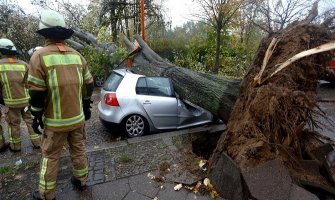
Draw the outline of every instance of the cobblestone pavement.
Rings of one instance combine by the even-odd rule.
[[[87,149],[91,150],[103,146],[105,146],[114,142],[121,139],[121,135],[111,130],[107,130],[101,123],[99,119],[98,114],[97,106],[100,99],[100,89],[96,88],[93,94],[92,98],[93,102],[92,109],[91,108],[92,114],[91,119],[85,122],[86,135],[87,139],[86,140],[86,145]],[[33,157],[40,154],[39,150],[34,149],[29,139],[28,130],[27,132],[27,127],[23,121],[21,127],[21,141],[22,139],[21,148],[21,153],[13,153],[8,150],[0,154],[0,161],[1,159],[0,166],[5,163],[8,159],[11,160],[16,157],[18,161],[19,160],[24,157]],[[7,110],[5,107],[1,107],[2,112],[3,114],[0,121],[3,128],[5,140],[8,141],[8,131],[7,124],[5,120],[5,115]]]
[[[58,178],[57,199],[124,199],[131,200],[152,199],[157,196],[159,200],[184,199],[210,199],[209,196],[196,196],[186,190],[175,192],[173,188],[175,184],[173,180],[169,180],[161,185],[152,180],[147,177],[148,173],[157,174],[157,170],[161,162],[167,162],[178,167],[178,151],[173,141],[171,140],[172,136],[184,135],[193,131],[192,129],[160,134],[156,134],[143,137],[124,140],[120,140],[120,135],[107,130],[100,122],[98,118],[97,108],[97,104],[99,100],[99,90],[95,90],[93,97],[94,103],[92,110],[92,119],[86,123],[87,139],[87,146],[89,161],[89,166],[88,189],[80,193],[73,189],[69,179],[72,175],[72,166],[68,153],[64,151],[61,161],[61,166]],[[0,200],[5,199],[30,199],[31,191],[34,191],[37,187],[40,154],[38,150],[34,150],[28,138],[27,127],[22,123],[22,153],[13,153],[9,151],[0,154]],[[320,102],[320,106],[333,121],[335,114],[334,106],[335,102]],[[320,95],[320,99],[335,100],[335,89],[322,88]],[[326,119],[323,132],[329,137],[334,138],[334,126]],[[1,122],[7,139],[7,127],[3,116]],[[15,167],[15,161],[23,160],[23,164]]]
[[[168,163],[169,165],[181,170],[178,174],[183,174],[185,170],[178,167],[180,156],[179,151],[173,142],[176,138],[189,134],[199,132],[204,132],[205,128],[199,128],[154,135],[152,135],[115,142],[111,145],[107,145],[98,149],[94,149],[88,152],[89,163],[88,188],[83,192],[79,192],[74,189],[69,181],[72,174],[72,166],[70,156],[65,152],[61,159],[60,167],[57,184],[57,199],[113,199],[117,200],[126,199],[132,200],[149,199],[156,197],[160,200],[168,200],[175,199],[179,200],[198,199],[212,199],[207,195],[196,195],[185,189],[177,192],[173,190],[175,183],[172,179],[161,183],[156,182],[147,177],[149,173],[158,176],[159,174],[157,170],[162,163]],[[28,159],[23,159],[23,163],[27,164],[11,174],[7,174],[0,179],[0,199],[29,199],[32,191],[36,190],[37,185],[39,167],[38,160]],[[218,130],[216,125],[215,130],[223,132],[224,125]]]

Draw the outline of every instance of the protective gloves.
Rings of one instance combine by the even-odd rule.
[[[29,89],[30,100],[29,100],[31,107],[30,105],[29,109],[31,113],[34,117],[32,127],[36,133],[41,134],[41,133],[38,128],[38,127],[42,127],[40,128],[44,129],[44,124],[42,118],[44,110],[45,103],[45,99],[47,95],[47,91],[45,90],[39,90]]]
[[[85,120],[89,120],[91,117],[91,112],[90,108],[93,108],[91,107],[91,103],[92,103],[94,102],[90,100],[92,99],[83,99],[83,111],[85,116]]]
[[[41,111],[33,111],[30,106],[30,109],[31,113],[34,117],[32,125],[32,127],[35,133],[42,135],[40,134],[42,134],[39,129],[38,127],[41,127],[39,128],[44,129],[44,124],[42,118],[43,114],[43,110]]]

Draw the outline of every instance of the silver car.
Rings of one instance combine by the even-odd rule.
[[[155,132],[160,130],[173,129],[179,129],[203,124],[211,122],[213,117],[211,113],[198,106],[186,101],[180,99],[178,95],[174,90],[172,82],[170,78],[162,77],[149,77],[133,73],[125,69],[116,69],[110,74],[101,90],[101,100],[98,105],[99,117],[104,124],[116,124],[127,137],[137,137],[150,132]]]

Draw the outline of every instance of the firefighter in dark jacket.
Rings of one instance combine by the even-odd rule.
[[[28,128],[30,139],[33,144],[34,148],[40,148],[40,137],[32,128],[32,119],[30,111],[28,109],[29,103],[29,99],[28,90],[25,86],[24,81],[24,75],[28,69],[28,64],[23,61],[13,58],[18,54],[16,48],[11,40],[4,38],[0,38],[0,51],[2,55],[2,59],[0,61],[0,86],[1,94],[0,104],[4,104],[8,109],[7,117],[9,142],[11,151],[18,152],[21,150],[21,144],[20,129],[21,117],[25,122]],[[2,146],[3,148],[4,142],[3,144],[4,139],[1,132],[0,137],[0,150]]]
[[[87,156],[85,150],[85,137],[84,121],[90,118],[90,100],[93,90],[93,79],[86,64],[85,58],[75,50],[65,45],[64,41],[72,36],[73,32],[71,29],[67,29],[62,15],[55,11],[47,10],[41,13],[38,33],[46,39],[44,47],[34,52],[31,58],[28,77],[29,93],[31,97],[31,112],[38,120],[36,122],[45,127],[41,143],[42,156],[39,179],[39,190],[33,193],[33,199],[55,199],[56,182],[60,156],[65,143],[68,142],[73,166],[73,175],[71,179],[72,184],[80,189],[86,185],[88,170]]]

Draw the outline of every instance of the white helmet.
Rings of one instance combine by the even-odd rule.
[[[0,41],[0,50],[2,54],[6,55],[17,54],[17,50],[13,42],[10,40],[6,38],[1,38]]]
[[[34,52],[44,47],[38,46],[34,48],[31,48],[28,52],[29,56],[32,56]]]
[[[72,36],[73,32],[73,30],[66,28],[66,26],[64,18],[61,14],[55,11],[51,10],[43,10],[40,16],[39,25],[39,26],[38,30],[36,32],[46,38],[50,39],[63,40],[68,39]]]
[[[39,30],[46,28],[56,27],[57,26],[61,27],[66,28],[66,26],[64,18],[61,14],[55,11],[51,10],[43,10],[40,16],[39,26]]]

